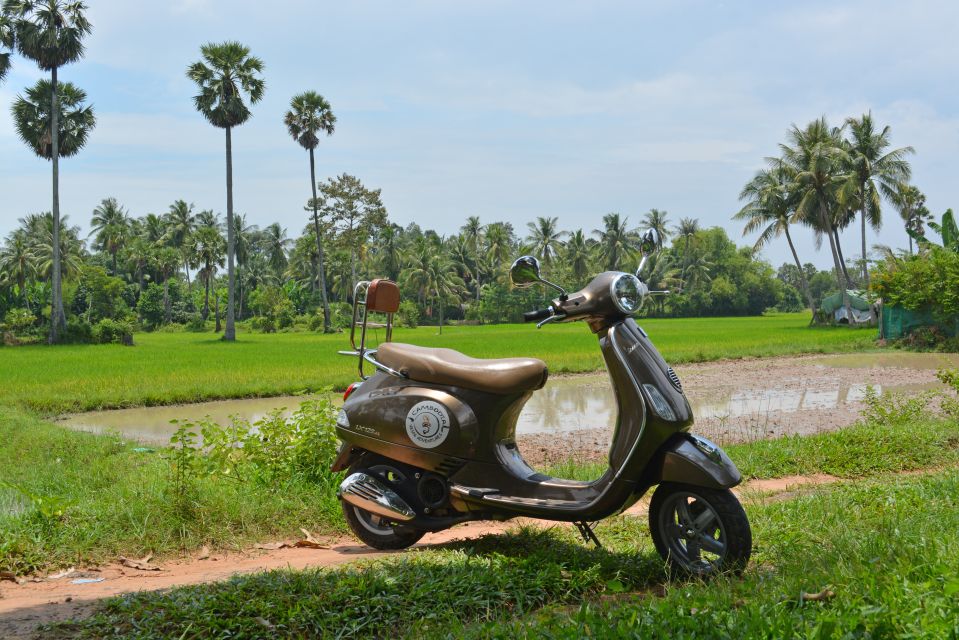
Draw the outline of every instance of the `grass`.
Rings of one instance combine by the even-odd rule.
[[[169,452],[141,453],[117,438],[67,431],[18,410],[0,408],[0,480],[15,484],[52,505],[64,505],[64,516],[42,514],[39,508],[14,515],[0,515],[0,568],[22,573],[71,564],[95,563],[150,551],[162,557],[202,547],[237,548],[256,541],[293,535],[301,526],[320,533],[343,532],[342,518],[332,488],[338,477],[329,478],[326,486],[294,478],[278,486],[235,481],[221,476],[199,476],[187,516],[177,509],[171,495]],[[883,473],[922,469],[959,463],[959,422],[924,418],[896,420],[894,415],[888,422],[866,424],[806,438],[795,437],[737,445],[726,449],[748,477],[772,478],[799,473],[827,473],[846,478],[861,478]],[[568,466],[557,474],[593,477],[599,474],[592,467]]]
[[[326,570],[269,572],[165,592],[132,594],[107,601],[91,619],[46,628],[44,638],[407,637],[411,638],[636,637],[727,638],[956,637],[959,633],[959,472],[953,469],[934,476],[899,478],[884,476],[867,482],[820,489],[813,494],[779,503],[748,505],[756,545],[752,564],[742,578],[720,578],[708,584],[667,580],[643,519],[622,516],[602,523],[598,533],[607,546],[601,551],[578,544],[570,527],[535,530],[459,543],[357,566]],[[801,602],[800,592],[818,592],[826,587],[836,595],[823,602]]]
[[[136,335],[136,346],[98,345],[0,347],[0,405],[23,407],[44,415],[109,408],[193,402],[212,399],[293,394],[343,387],[356,379],[355,361],[335,354],[347,346],[347,336],[309,333],[241,334],[237,343],[224,343],[211,333],[154,333]],[[808,328],[808,315],[800,313],[738,318],[654,319],[641,321],[665,357],[673,363],[791,354],[860,351],[872,346],[875,331],[840,328]],[[504,325],[473,327],[446,327],[440,336],[435,327],[396,330],[395,340],[457,349],[476,357],[533,356],[544,359],[554,373],[594,371],[603,367],[596,339],[584,324],[550,326],[538,331],[532,325]]]

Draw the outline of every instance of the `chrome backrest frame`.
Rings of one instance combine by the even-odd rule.
[[[370,376],[365,373],[364,362],[368,362],[378,370],[402,378],[407,378],[404,374],[381,363],[375,359],[376,349],[367,349],[366,344],[368,321],[367,296],[369,288],[372,282],[363,280],[357,283],[353,291],[353,305],[350,338],[351,351],[339,351],[341,355],[358,356],[358,372],[361,380],[367,380]],[[392,341],[393,318],[394,313],[386,313],[386,328],[385,342]],[[356,341],[356,334],[357,326],[361,327],[359,345]]]

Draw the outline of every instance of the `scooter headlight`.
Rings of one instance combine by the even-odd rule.
[[[636,276],[626,273],[622,273],[612,281],[610,290],[611,296],[615,304],[620,311],[628,315],[632,314],[639,310],[647,292],[647,288]]]

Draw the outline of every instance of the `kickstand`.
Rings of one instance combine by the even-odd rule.
[[[591,524],[585,521],[579,521],[574,523],[576,526],[585,543],[593,542],[597,548],[602,548],[602,545],[594,531]]]

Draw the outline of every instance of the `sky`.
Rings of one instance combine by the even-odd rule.
[[[470,214],[485,222],[510,221],[521,235],[536,216],[557,216],[563,230],[601,228],[604,213],[620,212],[635,226],[650,207],[668,211],[671,222],[694,216],[705,226],[723,226],[737,242],[753,244],[731,217],[739,208],[738,192],[785,138],[788,128],[824,115],[834,124],[870,110],[878,123],[891,126],[894,146],[914,146],[913,177],[935,215],[959,204],[956,174],[959,145],[959,2],[714,2],[675,0],[656,2],[504,2],[496,0],[445,2],[174,0],[167,2],[87,0],[93,29],[84,59],[61,70],[60,77],[85,89],[99,121],[82,153],[61,161],[61,208],[86,234],[92,209],[105,197],[116,197],[132,214],[163,213],[176,198],[225,212],[224,135],[194,111],[195,87],[184,73],[203,43],[238,39],[264,61],[267,88],[250,121],[233,131],[235,207],[260,227],[278,221],[295,237],[307,222],[303,207],[310,193],[308,155],[286,133],[282,118],[293,94],[316,90],[328,98],[338,119],[334,136],[323,139],[317,152],[318,179],[348,172],[379,189],[392,221],[454,234]],[[50,164],[34,156],[17,138],[8,112],[15,96],[42,76],[34,64],[19,57],[0,91],[0,237],[12,230],[21,216],[50,209]],[[884,203],[884,227],[868,241],[902,247],[908,242],[897,213]],[[810,232],[795,232],[800,259],[823,267],[832,263],[827,244],[817,252]],[[784,239],[765,247],[763,256],[775,265],[791,259]],[[855,229],[843,237],[846,256],[859,255]]]

